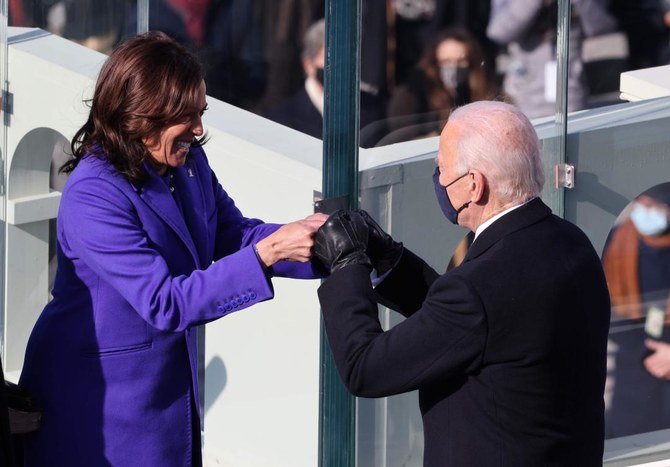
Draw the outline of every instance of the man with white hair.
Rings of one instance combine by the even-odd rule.
[[[605,363],[610,306],[605,279],[598,256],[586,236],[575,226],[553,214],[539,198],[544,179],[537,136],[527,118],[515,107],[501,102],[475,102],[454,111],[442,133],[433,180],[439,204],[449,220],[473,231],[476,237],[462,264],[441,275],[382,231],[364,212],[337,211],[316,234],[314,252],[331,270],[331,275],[318,290],[326,329],[339,373],[350,391],[360,397],[382,397],[418,389],[425,434],[424,466],[523,466],[527,465],[602,466]],[[378,318],[377,302],[402,313],[407,319],[386,332],[381,328]],[[373,290],[370,280],[372,266],[386,278]]]

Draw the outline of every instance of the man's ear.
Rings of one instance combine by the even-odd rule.
[[[476,204],[479,204],[485,197],[487,190],[488,182],[485,176],[480,172],[476,170],[471,170],[471,179],[469,180],[470,186],[470,200]]]

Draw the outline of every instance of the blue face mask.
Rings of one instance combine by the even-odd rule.
[[[642,235],[651,236],[658,235],[668,230],[668,218],[666,214],[663,210],[657,208],[649,207],[636,203],[630,215],[630,218],[636,228]]]
[[[469,202],[464,203],[460,208],[456,209],[453,206],[449,198],[446,188],[467,175],[467,172],[443,187],[439,182],[439,167],[436,167],[433,177],[433,183],[438,203],[447,219],[454,224],[458,224],[458,214],[470,204]]]

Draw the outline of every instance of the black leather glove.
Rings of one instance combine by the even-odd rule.
[[[367,266],[371,271],[372,265],[366,253],[368,237],[368,228],[366,222],[357,212],[340,210],[332,214],[316,233],[315,242],[313,249],[315,256],[321,260],[327,268],[334,272],[346,266],[353,264],[361,264]]]
[[[367,212],[362,209],[357,211],[367,224],[369,232],[367,253],[378,275],[381,276],[391,270],[396,264],[402,254],[404,248],[402,242],[397,242],[381,228]]]

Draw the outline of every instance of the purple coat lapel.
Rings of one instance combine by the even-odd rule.
[[[189,233],[199,257],[199,268],[205,268],[213,259],[213,248],[214,238],[209,238],[209,233],[207,230],[208,213],[204,203],[205,195],[202,183],[204,177],[200,177],[197,165],[189,158],[186,163],[186,165],[175,170],[175,177],[174,182],[177,195],[181,201],[182,213]]]
[[[201,269],[201,260],[184,217],[180,215],[180,211],[172,194],[161,178],[154,171],[147,167],[147,171],[150,175],[150,179],[146,183],[139,193],[142,200],[171,228],[175,231],[190,253],[193,258],[196,268]],[[183,169],[176,170],[178,179]],[[177,189],[182,188],[184,184],[182,183]],[[196,178],[193,184],[198,185]],[[194,198],[190,196],[190,202]],[[199,202],[202,203],[201,196]]]

